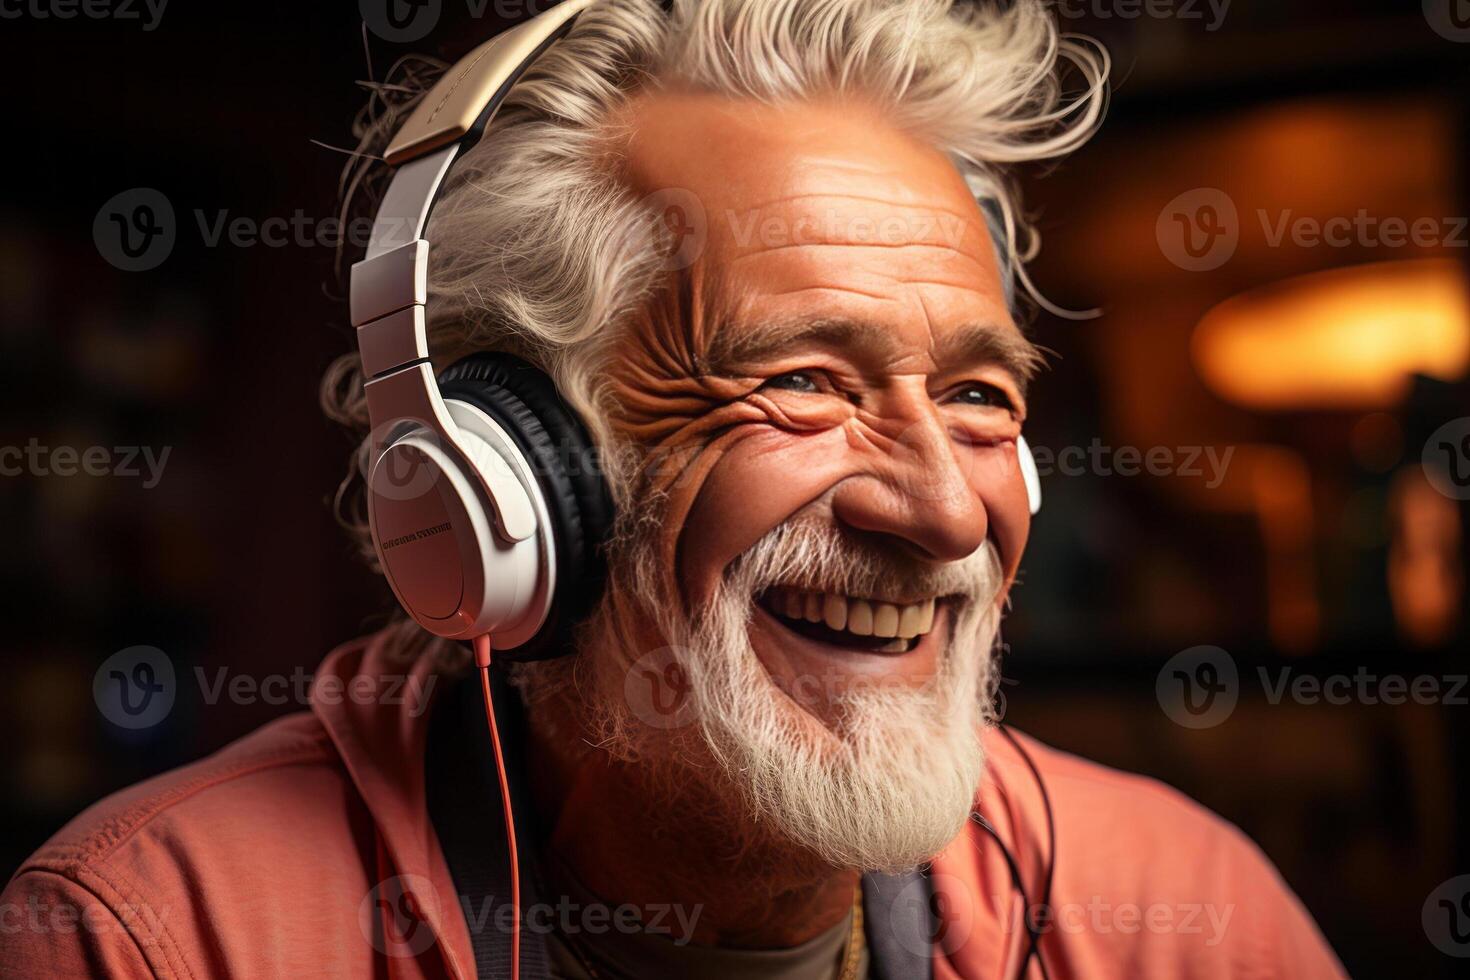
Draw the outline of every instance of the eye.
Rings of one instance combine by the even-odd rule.
[[[769,378],[759,388],[764,389],[772,389],[805,393],[816,393],[823,390],[820,376],[817,372],[809,371],[792,371]]]
[[[1002,389],[994,385],[982,382],[970,382],[957,389],[952,399],[956,404],[990,408],[999,408],[1011,411],[1015,411],[1015,406],[1009,395]]]

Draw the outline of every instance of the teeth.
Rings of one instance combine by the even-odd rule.
[[[823,620],[830,629],[841,630],[845,628],[848,618],[848,602],[846,598],[839,595],[828,594],[824,597],[823,610]]]
[[[902,638],[908,638],[919,635],[924,612],[924,605],[906,605],[900,610],[897,628],[897,635]]]
[[[877,603],[874,609],[874,620],[873,635],[881,637],[894,637],[898,636],[899,618],[899,610],[895,605],[884,603]]]
[[[897,641],[905,641],[932,631],[935,619],[936,599],[902,605],[846,597],[840,594],[809,592],[787,589],[774,590],[770,603],[771,607],[788,618],[823,624],[835,631],[846,631],[855,635],[893,638]],[[885,652],[896,644],[889,644],[878,649]]]
[[[820,593],[807,593],[804,598],[803,618],[812,623],[821,622],[823,618],[821,597]]]

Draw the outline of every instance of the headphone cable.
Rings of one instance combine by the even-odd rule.
[[[972,819],[993,838],[1000,848],[1015,887],[1023,902],[1023,922],[1028,935],[1028,946],[1015,975],[1018,980],[1022,980],[1033,956],[1040,968],[1044,980],[1050,980],[1049,969],[1040,950],[1040,941],[1042,929],[1050,918],[1050,900],[1056,860],[1056,841],[1054,813],[1044,781],[1031,756],[1007,727],[997,722],[997,728],[1021,756],[1035,781],[1043,803],[1047,823],[1048,851],[1049,856],[1043,882],[1041,901],[1034,914],[1016,858],[992,824],[979,812],[972,812]]]
[[[483,697],[500,787],[507,838],[513,912],[511,942],[511,980],[519,980],[520,950],[520,886],[517,844],[509,782],[494,710],[489,670],[492,657],[490,634],[486,634],[473,639],[475,659],[480,674]]]
[[[1051,915],[1050,900],[1056,862],[1056,830],[1053,807],[1045,783],[1033,758],[1010,729],[1002,724],[998,726],[1001,732],[1019,753],[1033,777],[1043,804],[1047,825],[1048,847],[1048,858],[1039,913],[1049,920]]]

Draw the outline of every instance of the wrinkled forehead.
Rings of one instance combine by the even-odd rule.
[[[729,281],[754,280],[777,289],[796,285],[832,277],[834,267],[848,270],[858,290],[864,277],[928,277],[937,282],[961,284],[998,301],[999,311],[981,311],[985,318],[1010,320],[1007,278],[996,250],[994,224],[999,215],[983,212],[954,164],[941,152],[892,126],[876,108],[858,101],[817,101],[775,106],[711,95],[658,92],[634,99],[621,121],[629,134],[626,178],[635,192],[679,204],[686,234],[698,236],[695,272]]]

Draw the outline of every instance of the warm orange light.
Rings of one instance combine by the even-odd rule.
[[[1192,337],[1193,359],[1204,382],[1221,397],[1245,407],[1260,409],[1344,408],[1388,408],[1403,399],[1414,373],[1454,381],[1470,370],[1470,293],[1463,266],[1451,259],[1424,259],[1357,266],[1294,278],[1229,299],[1205,314]]]

